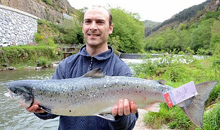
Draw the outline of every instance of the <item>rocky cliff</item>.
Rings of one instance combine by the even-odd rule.
[[[76,16],[77,13],[79,13],[79,11],[75,9],[69,4],[67,0],[0,0],[0,4],[14,8],[31,14],[43,19],[45,19],[53,22],[60,23],[63,21],[64,17],[69,15],[72,16]]]

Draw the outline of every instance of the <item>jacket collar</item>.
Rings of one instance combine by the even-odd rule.
[[[93,58],[97,59],[98,60],[105,60],[110,58],[114,53],[112,52],[114,52],[112,47],[108,46],[108,50],[107,51],[102,53],[95,56],[93,56]],[[84,45],[80,50],[80,55],[83,56],[88,57],[92,57],[92,56],[89,55],[86,50],[86,45]]]

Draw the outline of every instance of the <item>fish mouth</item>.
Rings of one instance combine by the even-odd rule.
[[[14,95],[13,97],[14,93],[10,91],[4,94],[4,95],[9,98],[14,100]]]

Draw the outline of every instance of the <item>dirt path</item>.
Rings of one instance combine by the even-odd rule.
[[[154,130],[152,129],[147,127],[143,120],[144,115],[148,112],[147,111],[142,109],[138,109],[139,115],[139,117],[133,130]],[[165,126],[163,126],[162,129],[159,130],[170,130]]]
[[[142,109],[138,109],[139,115],[139,117],[137,121],[134,129],[132,130],[151,130],[148,128],[147,127],[143,120],[144,115],[147,111]]]

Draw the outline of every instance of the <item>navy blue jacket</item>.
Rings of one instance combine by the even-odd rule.
[[[86,49],[84,45],[77,54],[68,57],[62,61],[61,61],[56,70],[52,78],[56,79],[75,78],[83,75],[89,71],[96,68],[101,68],[102,72],[106,75],[113,76],[132,76],[131,72],[128,66],[122,61],[113,53],[113,48],[109,47],[108,51],[92,57],[86,52]],[[95,116],[70,117],[68,116],[60,116],[60,119],[59,130],[132,130],[138,117],[138,114],[131,114],[127,116],[116,116],[116,121],[111,121]],[[44,119],[49,119],[57,117],[58,116],[50,114],[46,113],[48,114],[36,114],[39,118]]]

